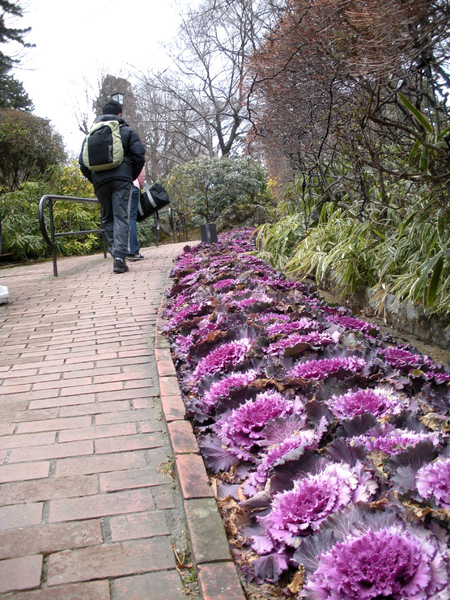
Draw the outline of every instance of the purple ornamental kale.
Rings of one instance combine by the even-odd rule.
[[[186,275],[180,279],[179,284],[180,285],[184,287],[191,287],[199,283],[198,282],[198,281],[201,276],[201,272],[199,271],[195,271],[194,273],[190,273]]]
[[[335,416],[339,418],[351,418],[366,413],[373,414],[376,418],[380,418],[389,415],[399,414],[403,408],[403,404],[400,398],[394,394],[392,390],[386,387],[380,387],[375,390],[369,389],[357,389],[342,395],[333,395],[327,402]]]
[[[416,475],[416,483],[417,489],[421,497],[426,500],[433,499],[439,507],[450,510],[450,458],[440,458],[430,464],[426,464],[420,468]]]
[[[326,518],[354,502],[367,502],[375,491],[377,486],[369,473],[365,473],[362,464],[358,462],[354,468],[344,464],[330,464],[317,474],[311,474],[295,481],[292,489],[275,495],[271,507],[271,511],[267,516],[259,517],[258,520],[266,532],[268,537],[272,542],[271,548],[264,539],[264,547],[266,552],[288,545],[297,546],[295,538],[318,531]],[[254,549],[258,552],[261,540],[255,536],[254,541]]]
[[[186,308],[181,310],[173,317],[170,320],[166,326],[164,326],[164,331],[169,332],[176,330],[179,327],[186,321],[190,320],[194,317],[202,313],[208,305],[206,302],[203,302],[199,304],[194,304]]]
[[[226,343],[213,350],[199,362],[193,373],[193,377],[194,381],[198,381],[207,375],[212,375],[216,373],[223,372],[242,363],[247,359],[252,346],[251,340],[247,338]]]
[[[450,381],[450,373],[448,372],[441,372],[432,369],[428,372],[425,375],[427,379],[434,379],[439,384],[445,383]]]
[[[319,322],[305,317],[303,317],[300,319],[295,321],[283,322],[278,322],[268,326],[267,331],[269,336],[282,335],[287,335],[296,332],[301,332],[306,333],[312,331],[317,330],[321,327]],[[264,317],[270,317],[268,315]]]
[[[230,308],[237,308],[241,310],[249,309],[251,307],[260,307],[267,308],[272,305],[276,304],[276,300],[264,293],[260,293],[260,294],[245,298],[241,300],[231,299],[223,302]]]
[[[261,278],[261,282],[268,286],[269,286],[276,290],[300,290],[304,292],[308,292],[308,287],[305,283],[297,281],[292,281],[286,280],[283,276],[275,277],[265,276]]]
[[[381,353],[386,363],[392,367],[398,369],[404,369],[411,370],[416,368],[423,364],[430,366],[435,366],[432,360],[427,356],[410,352],[400,348],[389,347],[381,350]]]
[[[431,432],[427,433],[423,432],[419,433],[405,429],[397,429],[393,426],[389,424],[383,424],[368,430],[365,434],[347,439],[352,446],[364,446],[369,452],[376,451],[380,451],[390,455],[395,455],[404,452],[408,447],[415,446],[421,442],[428,441],[438,447],[439,441],[439,434]]]
[[[445,600],[449,597],[445,591],[450,582],[447,565],[448,560],[435,538],[406,530],[400,525],[393,525],[376,531],[370,530],[362,534],[350,535],[343,541],[338,541],[330,550],[320,554],[318,568],[310,578],[305,590],[311,592],[313,600],[381,600],[385,598],[392,600]]]
[[[271,321],[284,322],[289,322],[290,320],[290,316],[282,313],[271,312],[269,311],[263,314],[259,317],[260,321],[265,324]],[[275,323],[276,326],[280,323]]]
[[[179,275],[188,271],[195,271],[199,269],[202,265],[202,260],[197,257],[193,256],[192,253],[185,253],[176,258],[176,263],[172,269],[170,276],[174,278]]]
[[[352,330],[360,331],[363,333],[369,333],[374,330],[379,331],[379,326],[359,319],[347,316],[337,315],[328,315],[325,319],[329,322],[343,326],[345,329]]]
[[[174,350],[175,354],[178,358],[185,358],[190,351],[192,347],[195,343],[195,338],[192,333],[187,336],[178,335],[172,345],[172,349]]]
[[[254,400],[249,400],[216,422],[216,434],[219,439],[228,446],[230,450],[240,458],[251,460],[250,452],[256,444],[259,445],[264,439],[264,428],[268,422],[276,418],[291,414],[302,414],[304,405],[300,402],[287,401],[279,392],[267,391],[257,395]]]
[[[178,313],[182,306],[191,302],[192,294],[188,293],[181,293],[168,300],[166,306],[165,306],[163,315],[165,319],[169,319]]]
[[[244,387],[256,379],[258,375],[255,370],[251,369],[243,373],[234,373],[223,378],[216,382],[212,383],[208,391],[202,396],[202,405],[203,409],[206,413],[210,413],[220,400],[225,399],[229,396],[232,390]]]
[[[213,284],[213,287],[215,291],[223,291],[224,289],[228,290],[232,288],[238,283],[238,279],[222,279]]]
[[[314,380],[318,381],[334,375],[345,375],[350,376],[359,372],[366,366],[366,360],[351,355],[350,357],[313,360],[302,362],[298,364],[290,370],[289,377],[293,379]]]
[[[312,333],[301,335],[294,333],[285,338],[271,344],[265,349],[266,353],[273,356],[282,355],[296,347],[304,347],[305,349],[311,347],[324,347],[337,344],[339,340],[340,334],[336,332],[332,334],[312,332]]]
[[[306,450],[317,449],[322,435],[315,430],[307,429],[298,432],[270,449],[263,457],[256,470],[248,478],[245,485],[245,494],[254,494],[259,490],[264,489],[272,470],[277,464],[285,460],[287,455],[292,452],[299,449]]]

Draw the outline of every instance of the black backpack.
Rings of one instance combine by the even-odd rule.
[[[161,209],[167,206],[170,202],[168,194],[164,187],[158,183],[153,184],[151,187],[145,181],[144,186],[144,190],[141,194],[136,218],[137,222],[143,221]]]
[[[86,137],[83,149],[83,164],[93,172],[113,169],[120,165],[123,161],[124,153],[120,131],[121,124],[116,120],[102,121],[94,123]]]

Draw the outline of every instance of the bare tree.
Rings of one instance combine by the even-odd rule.
[[[448,124],[445,105],[445,89],[448,79],[444,63],[448,50],[450,15],[449,3],[442,0],[375,0],[369,3],[359,0],[287,0],[275,26],[251,59],[254,68],[249,106],[254,135],[259,138],[272,164],[277,154],[287,156],[296,172],[315,172],[322,180],[327,199],[337,202],[345,195],[355,193],[365,201],[369,195],[368,174],[376,172],[383,192],[383,183],[391,178],[443,182],[449,178],[449,154],[447,148],[431,143],[429,134],[406,107],[399,102],[398,92],[402,90],[419,111],[424,111],[438,132],[440,122]],[[410,151],[417,140],[433,152],[434,164],[430,161],[426,171],[421,173],[409,160]]]
[[[168,119],[167,131],[176,131],[186,136],[186,146],[192,150],[194,145],[199,149],[195,152],[211,157],[228,155],[243,143],[248,124],[247,117],[247,57],[256,47],[258,38],[263,27],[263,9],[267,12],[268,1],[236,0],[205,0],[196,10],[189,9],[183,19],[175,47],[168,48],[173,64],[170,69],[142,78],[142,94],[146,88],[156,90],[166,105],[163,111]]]

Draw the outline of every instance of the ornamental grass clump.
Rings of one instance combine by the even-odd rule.
[[[382,337],[378,327],[357,317],[346,307],[329,305],[305,283],[290,281],[263,261],[248,253],[253,249],[250,230],[220,234],[218,243],[187,247],[176,260],[172,272],[174,284],[167,294],[164,331],[169,338],[188,418],[192,424],[227,526],[233,557],[250,585],[273,585],[270,597],[315,600],[450,600],[449,561],[450,533],[450,371],[408,345],[394,345],[391,337]]]

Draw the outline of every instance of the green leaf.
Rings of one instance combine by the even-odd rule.
[[[441,274],[444,262],[443,258],[441,255],[436,262],[434,267],[432,277],[428,289],[427,298],[426,298],[428,307],[432,305],[435,299],[439,286],[439,281]]]
[[[398,97],[401,102],[424,128],[428,133],[433,133],[433,126],[425,116],[399,91]]]
[[[450,126],[448,127],[442,131],[437,138],[437,140],[438,142],[442,140],[448,135],[450,134]]]
[[[444,210],[440,210],[438,214],[438,236],[441,243],[443,243],[444,237],[446,233],[447,225],[447,221],[446,216]]]
[[[413,285],[412,285],[410,294],[413,299],[417,299],[422,290],[425,295],[425,283],[427,279],[429,273],[439,258],[438,254],[430,260],[425,264],[423,269],[420,273],[420,275]],[[419,270],[417,270],[415,275],[419,275]]]
[[[421,147],[421,143],[419,139],[417,139],[414,144],[413,148],[410,155],[411,161],[412,163],[416,157]]]
[[[386,240],[386,236],[377,230],[378,229],[373,229],[373,232],[384,241]]]
[[[428,147],[424,147],[424,148],[421,155],[420,164],[420,168],[424,173],[428,172],[429,164],[429,149]]]

